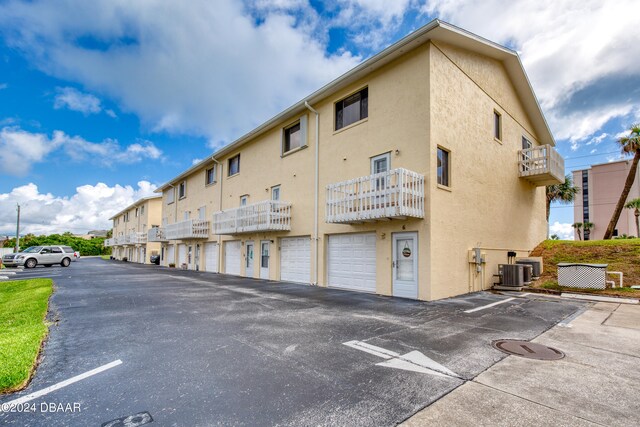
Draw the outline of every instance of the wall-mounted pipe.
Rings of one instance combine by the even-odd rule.
[[[314,213],[314,236],[315,254],[314,277],[313,285],[318,285],[319,277],[319,225],[318,221],[319,213],[319,112],[309,105],[308,101],[305,101],[305,107],[315,114],[315,182]]]

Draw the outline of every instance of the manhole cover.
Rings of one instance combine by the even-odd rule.
[[[558,360],[565,357],[564,353],[554,348],[526,341],[516,340],[498,340],[492,342],[493,347],[505,353],[532,359],[541,360]]]

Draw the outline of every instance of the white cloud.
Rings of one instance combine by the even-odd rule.
[[[16,127],[5,127],[0,130],[0,170],[5,175],[23,176],[27,174],[33,164],[45,161],[48,155],[58,150],[63,150],[74,161],[90,161],[105,166],[110,166],[117,163],[129,164],[139,162],[145,159],[157,160],[162,158],[162,151],[155,146],[152,142],[143,140],[129,145],[123,148],[116,140],[108,139],[98,143],[88,141],[78,136],[70,136],[60,130],[54,131],[51,138],[41,133],[31,133]]]
[[[76,233],[82,233],[92,229],[109,229],[112,225],[109,218],[140,198],[152,195],[156,186],[146,181],[139,181],[137,187],[116,185],[111,187],[101,182],[94,185],[84,185],[76,188],[76,193],[70,197],[61,197],[48,193],[40,193],[37,185],[32,183],[14,188],[8,193],[0,194],[0,235],[10,235],[15,233],[15,206],[19,203],[21,207],[21,233],[48,234],[70,231]]]
[[[72,87],[65,87],[63,88],[56,88],[57,94],[54,101],[54,108],[57,109],[67,108],[71,110],[80,112],[86,115],[99,113],[102,111],[101,102],[97,97],[91,94],[83,93]]]
[[[160,131],[195,134],[226,141],[235,138],[355,65],[360,60],[349,53],[327,55],[320,37],[294,17],[278,11],[268,11],[258,25],[240,2],[229,0],[192,0],[187,8],[183,3],[166,1],[159,8],[157,2],[132,2],[128,0],[98,0],[89,2],[77,0],[64,2],[4,2],[0,7],[0,28],[10,46],[24,51],[41,70],[52,75],[77,82],[91,91],[118,102],[122,110],[137,114],[148,128]],[[293,2],[280,2],[285,6]]]
[[[200,158],[195,158],[193,159],[192,160],[192,165],[195,165],[201,162],[203,160]]]
[[[555,234],[559,236],[560,240],[574,240],[574,230],[570,223],[561,223],[556,221],[549,226],[550,234],[551,235]]]
[[[480,2],[460,0],[428,0],[423,10],[494,41],[513,46],[520,52],[524,65],[545,111],[549,113],[550,124],[558,139],[581,140],[595,133],[610,119],[628,114],[634,104],[630,96],[623,95],[606,99],[611,91],[601,91],[599,96],[588,96],[589,90],[596,90],[598,85],[604,83],[613,84],[622,77],[639,76],[640,70],[637,66],[637,59],[640,54],[640,35],[637,14],[630,12],[637,9],[637,0],[566,0],[561,2],[553,0],[523,0],[515,2],[505,2],[501,0],[487,0]],[[571,97],[581,92],[585,94],[586,103],[574,102]],[[567,112],[567,102],[572,102]]]

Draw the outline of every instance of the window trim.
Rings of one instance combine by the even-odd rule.
[[[245,194],[240,196],[240,207],[245,206],[246,206],[250,203],[248,203],[249,199],[249,195],[247,194]],[[242,203],[244,199],[247,202],[243,205]]]
[[[494,109],[493,122],[493,134],[494,140],[503,143],[503,118],[501,113],[496,109]]]
[[[182,200],[186,198],[187,196],[187,182],[188,181],[184,180],[178,184],[178,200]],[[181,189],[181,188],[185,189],[183,191],[184,194],[182,196],[180,195]]]
[[[374,172],[374,166],[376,161],[385,158],[387,161],[387,172],[391,170],[391,152],[387,152],[379,155],[374,156],[370,158],[370,172],[373,176],[376,172]]]
[[[369,116],[369,89],[368,84],[344,96],[333,102],[333,120],[334,124],[333,129],[334,133],[338,132],[351,127],[357,124],[359,124],[367,120]],[[362,117],[362,106],[361,108],[360,115],[360,119],[346,125],[343,124],[339,129],[337,126],[337,116],[338,110],[337,105],[347,99],[366,90],[367,92],[367,113],[365,117]],[[344,117],[343,122],[344,124]]]
[[[270,190],[271,196],[271,201],[280,201],[281,199],[281,186],[279,183],[278,185],[272,186]],[[277,190],[278,195],[278,199],[275,199],[273,198],[274,190]]]
[[[205,168],[205,174],[204,172],[205,178],[205,187],[213,185],[217,183],[217,179],[216,178],[217,174],[216,165],[214,164],[209,168]],[[209,178],[209,171],[212,171],[212,178],[211,182],[208,182]]]
[[[437,145],[436,156],[436,181],[437,187],[445,190],[452,191],[452,151],[440,145]],[[440,150],[447,153],[447,171],[446,169],[447,176],[447,180],[448,184],[441,184],[439,181],[439,175],[437,163],[438,161],[438,155]]]
[[[240,153],[237,154],[229,158],[227,162],[228,166],[228,170],[227,173],[228,173],[227,177],[232,177],[238,175],[240,172],[240,164],[241,162]],[[235,173],[231,174],[231,163],[233,159],[238,158],[238,171]]]
[[[167,191],[167,205],[173,204],[175,201],[176,190],[175,187],[172,186],[170,190],[171,191]]]

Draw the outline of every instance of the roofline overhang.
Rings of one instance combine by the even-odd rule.
[[[145,197],[144,197],[137,200],[137,201],[123,209],[116,214],[112,216],[109,220],[113,220],[127,211],[139,205],[144,202],[149,200],[158,199],[162,197],[162,195],[153,195]]]

